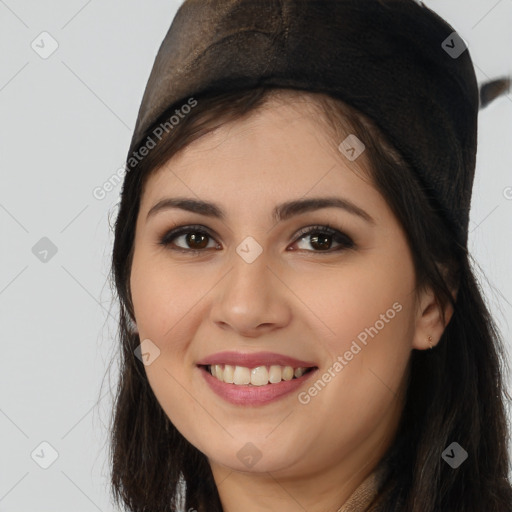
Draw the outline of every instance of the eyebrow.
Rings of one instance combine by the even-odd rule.
[[[340,208],[367,221],[368,223],[375,224],[375,220],[364,210],[346,198],[334,197],[321,197],[319,198],[312,198],[289,201],[276,206],[272,213],[272,217],[275,222],[284,221],[294,216],[319,209],[333,207]],[[151,217],[162,211],[170,209],[180,209],[210,217],[216,218],[220,220],[225,220],[226,216],[224,210],[218,204],[195,199],[180,197],[174,198],[165,198],[156,203],[149,211],[146,218],[146,222]]]

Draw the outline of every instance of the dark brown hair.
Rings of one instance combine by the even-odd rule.
[[[466,247],[457,243],[435,199],[384,135],[370,119],[341,101],[322,94],[305,92],[321,109],[326,129],[337,145],[342,134],[354,133],[366,146],[365,157],[369,163],[368,175],[386,200],[404,229],[412,253],[418,289],[426,285],[433,289],[440,304],[453,303],[454,313],[437,346],[432,350],[412,350],[406,400],[398,431],[385,457],[391,471],[377,499],[380,511],[425,512],[509,512],[512,508],[512,490],[509,480],[508,432],[503,399],[510,399],[504,388],[502,377],[505,364],[503,345],[474,276]],[[179,433],[164,413],[149,385],[142,362],[133,354],[141,340],[129,327],[134,314],[129,283],[136,221],[146,179],[181,149],[224,123],[243,118],[262,106],[275,89],[258,88],[230,93],[213,93],[196,97],[198,104],[139,164],[126,175],[116,222],[111,274],[112,285],[119,300],[120,376],[110,430],[111,487],[114,500],[134,512],[178,511],[179,495],[185,491],[184,510],[192,508],[200,512],[221,512],[222,507],[207,459]],[[469,453],[468,460],[453,470],[440,455],[454,440]],[[456,299],[451,295],[453,288],[457,290]]]

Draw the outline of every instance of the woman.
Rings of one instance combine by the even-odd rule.
[[[478,111],[505,87],[479,91],[468,49],[452,27],[426,7],[410,0],[265,1],[187,1],[179,10],[157,56],[143,98],[129,153],[115,236],[112,273],[120,302],[121,374],[112,428],[112,483],[115,499],[129,510],[249,511],[321,511],[502,512],[512,510],[500,339],[473,277],[467,249],[469,207],[475,167]]]

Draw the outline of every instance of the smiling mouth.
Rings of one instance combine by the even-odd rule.
[[[300,378],[318,367],[297,367],[276,365],[260,366],[252,368],[225,364],[216,364],[214,365],[198,365],[204,370],[221,382],[229,384],[251,386],[263,386],[267,385],[278,384],[283,381],[288,381]]]

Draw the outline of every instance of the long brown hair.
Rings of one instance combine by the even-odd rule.
[[[320,108],[326,128],[335,143],[339,144],[341,134],[354,133],[365,144],[370,166],[368,174],[391,208],[404,229],[412,252],[418,287],[431,286],[441,304],[452,303],[455,312],[434,350],[412,351],[406,403],[396,436],[385,457],[390,467],[389,477],[377,498],[379,511],[426,512],[508,512],[512,509],[512,489],[508,478],[509,464],[507,428],[504,400],[510,398],[503,385],[503,371],[506,364],[502,340],[483,299],[472,270],[470,257],[465,246],[458,244],[431,196],[387,138],[370,119],[341,101],[322,94],[300,91],[311,97]],[[277,89],[257,88],[237,92],[196,96],[198,105],[171,131],[125,177],[116,223],[111,273],[112,285],[119,302],[120,376],[110,430],[111,490],[115,501],[133,512],[179,511],[180,496],[184,496],[183,508],[212,512],[221,512],[222,508],[207,458],[179,433],[159,405],[149,385],[142,362],[133,354],[141,340],[130,328],[130,320],[135,320],[129,284],[136,221],[145,184],[150,174],[188,144],[224,123],[243,118],[262,105]],[[454,440],[470,455],[460,467],[453,469],[440,456]],[[455,301],[450,291],[455,287],[458,291]]]

